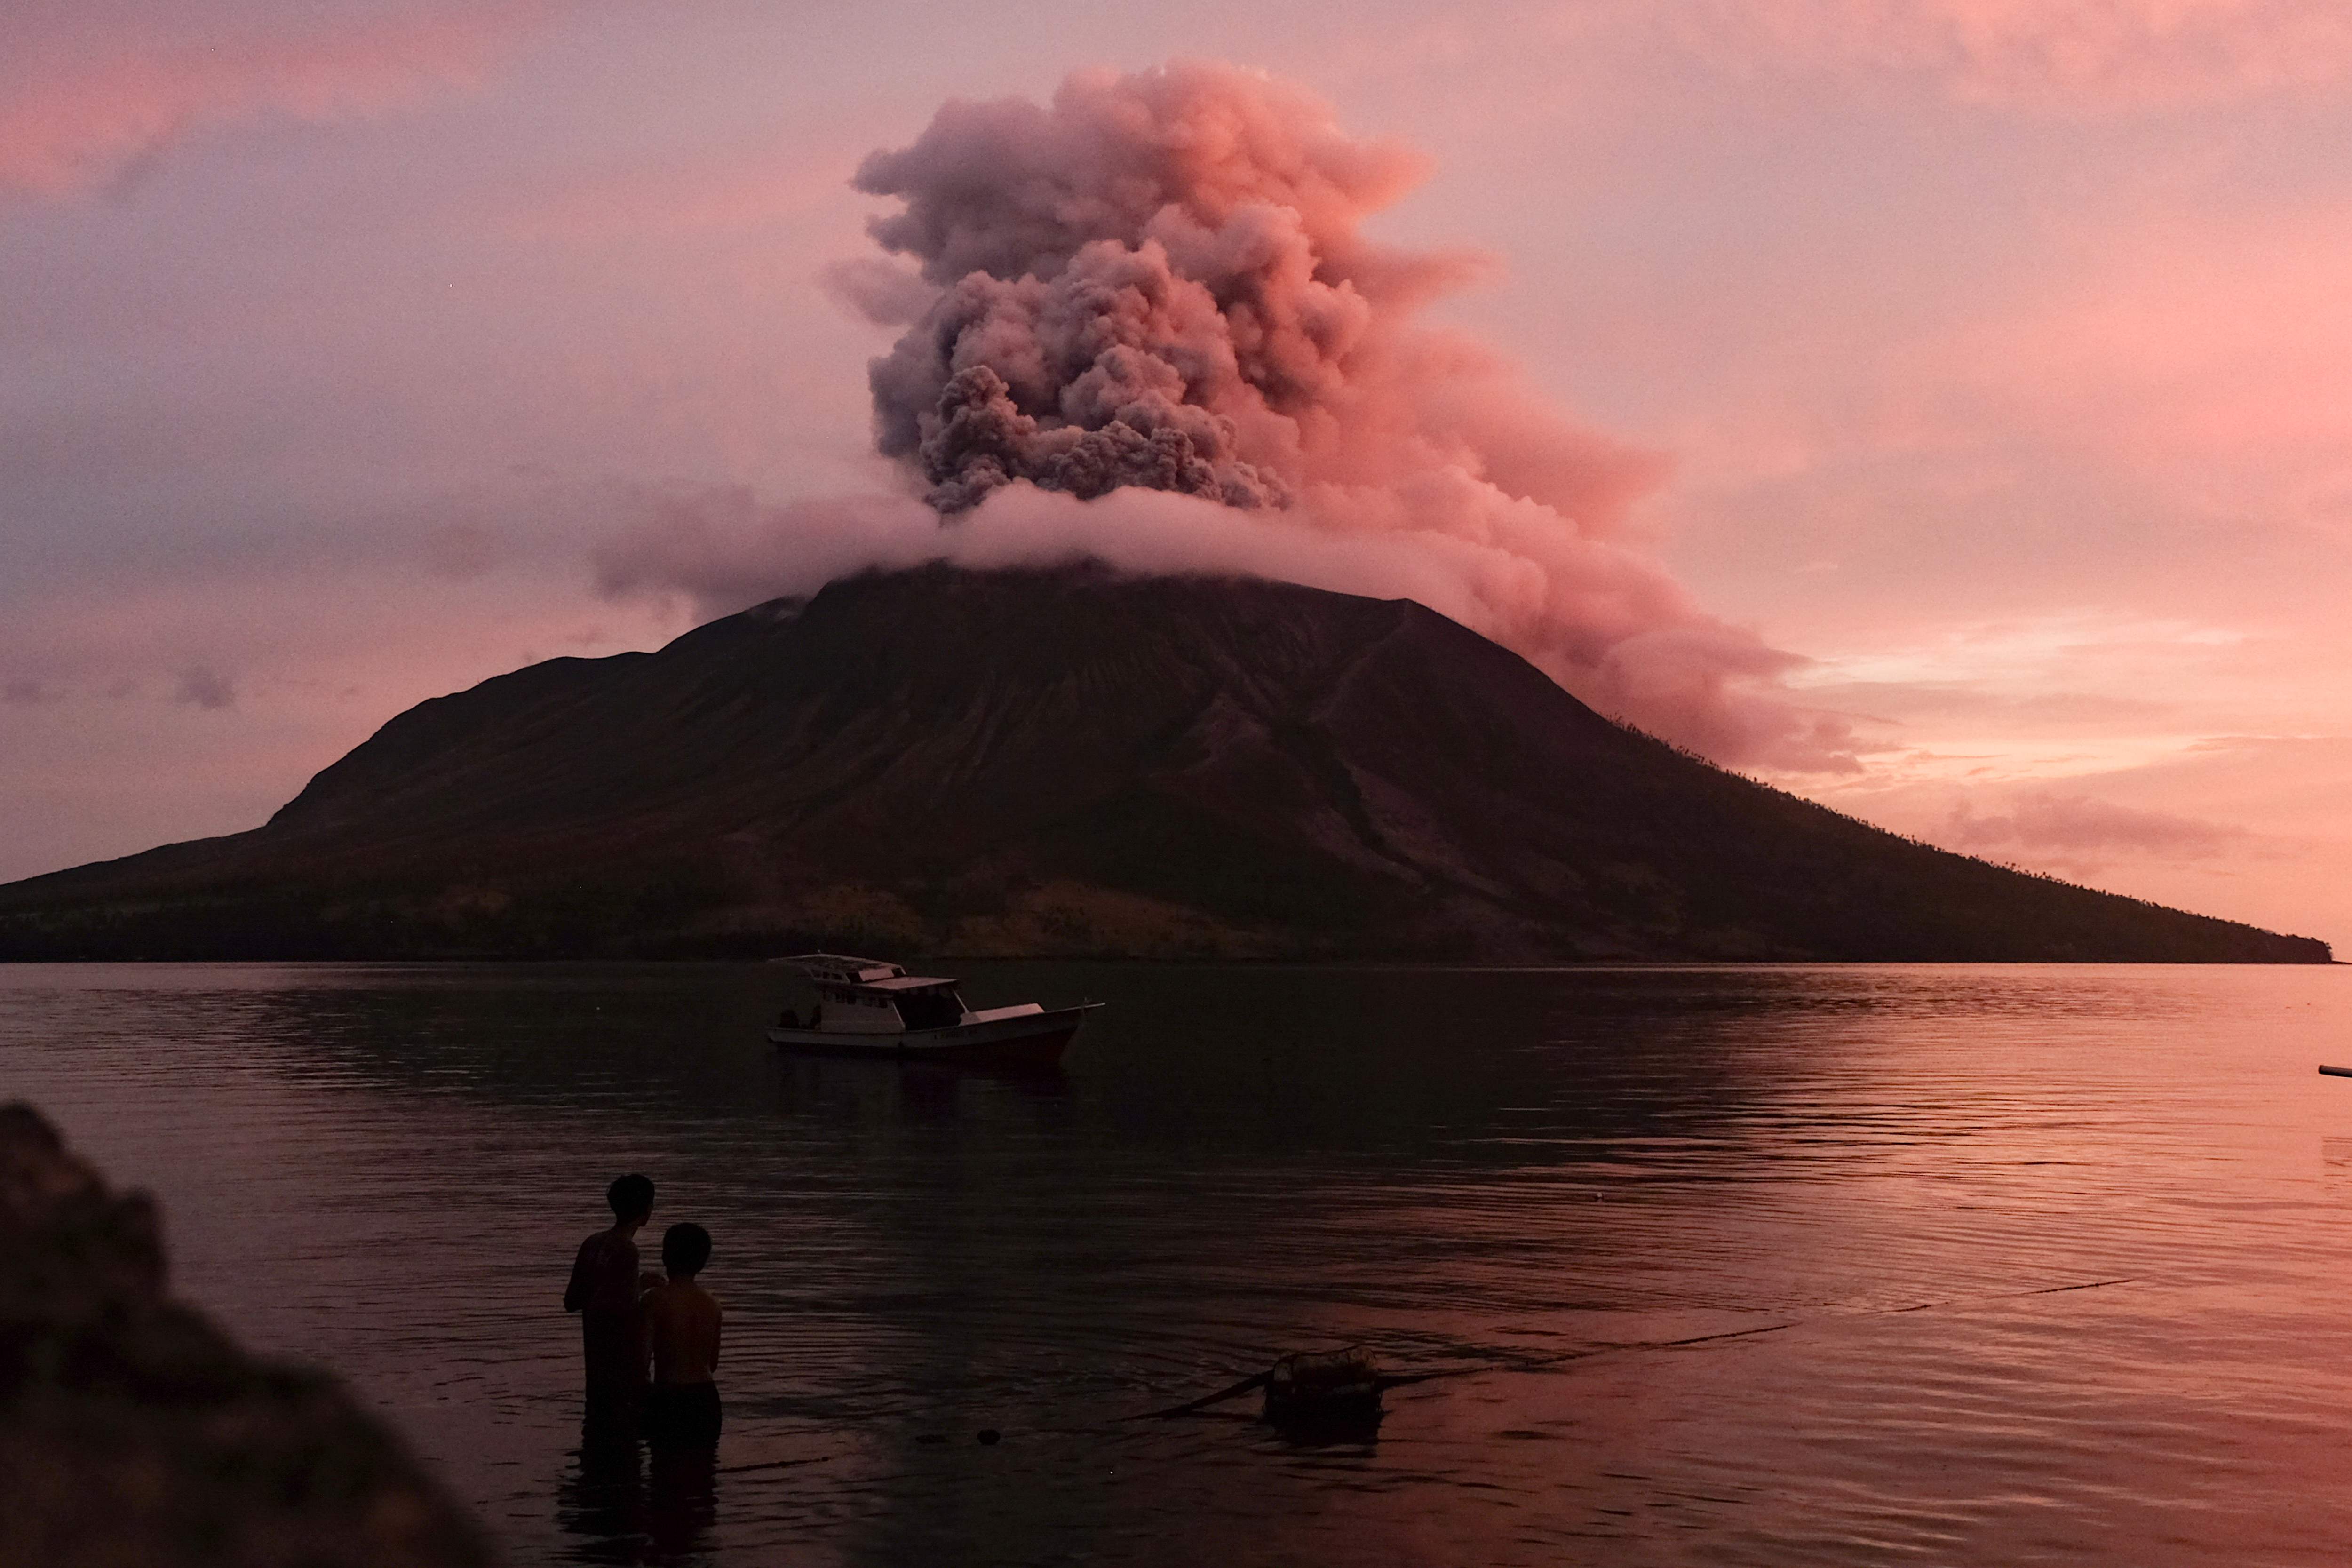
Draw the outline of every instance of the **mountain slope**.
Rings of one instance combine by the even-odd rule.
[[[1589,710],[1518,658],[1421,606],[1249,580],[1118,579],[1089,570],[975,574],[932,568],[853,579],[701,626],[656,653],[546,662],[412,709],[318,776],[264,827],[0,887],[0,956],[760,952],[807,940],[979,952],[1552,957],[2326,961],[2326,946],[2032,878],[1904,840],[1687,758]]]

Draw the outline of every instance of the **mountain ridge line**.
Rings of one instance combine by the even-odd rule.
[[[756,956],[816,944],[963,956],[1445,961],[2047,961],[2329,963],[2327,944],[2114,895],[1935,848],[1751,780],[1598,715],[1524,660],[1426,607],[1249,578],[1130,575],[1081,564],[981,572],[937,565],[859,574],[696,626],[656,651],[545,660],[412,707],[318,774],[262,826],[0,885],[0,959]]]

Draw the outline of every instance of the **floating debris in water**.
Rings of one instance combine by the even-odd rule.
[[[1376,1360],[1358,1347],[1334,1352],[1288,1354],[1278,1360],[1265,1382],[1263,1417],[1267,1424],[1288,1432],[1312,1432],[1319,1435],[1362,1431],[1377,1427],[1383,1413],[1381,1405],[1382,1377]]]

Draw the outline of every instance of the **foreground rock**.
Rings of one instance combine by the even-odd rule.
[[[0,958],[761,955],[820,945],[903,953],[1299,958],[2326,962],[2326,945],[2039,879],[1906,840],[1697,761],[1593,712],[1518,657],[1423,607],[1252,580],[1120,579],[1088,571],[971,573],[936,568],[836,582],[808,602],[780,601],[698,628],[656,653],[547,661],[412,709],[318,776],[264,827],[0,887]]]
[[[172,1568],[184,1563],[241,1568],[398,1568],[484,1564],[494,1559],[482,1536],[392,1438],[321,1374],[253,1361],[196,1312],[169,1300],[156,1210],[143,1195],[112,1194],[29,1106],[0,1105],[0,1563],[62,1568]]]

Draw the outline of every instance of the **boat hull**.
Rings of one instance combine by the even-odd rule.
[[[767,1031],[770,1041],[780,1050],[794,1054],[962,1065],[1039,1068],[1056,1065],[1089,1012],[1100,1003],[933,1029],[888,1034],[863,1034],[773,1026]]]

